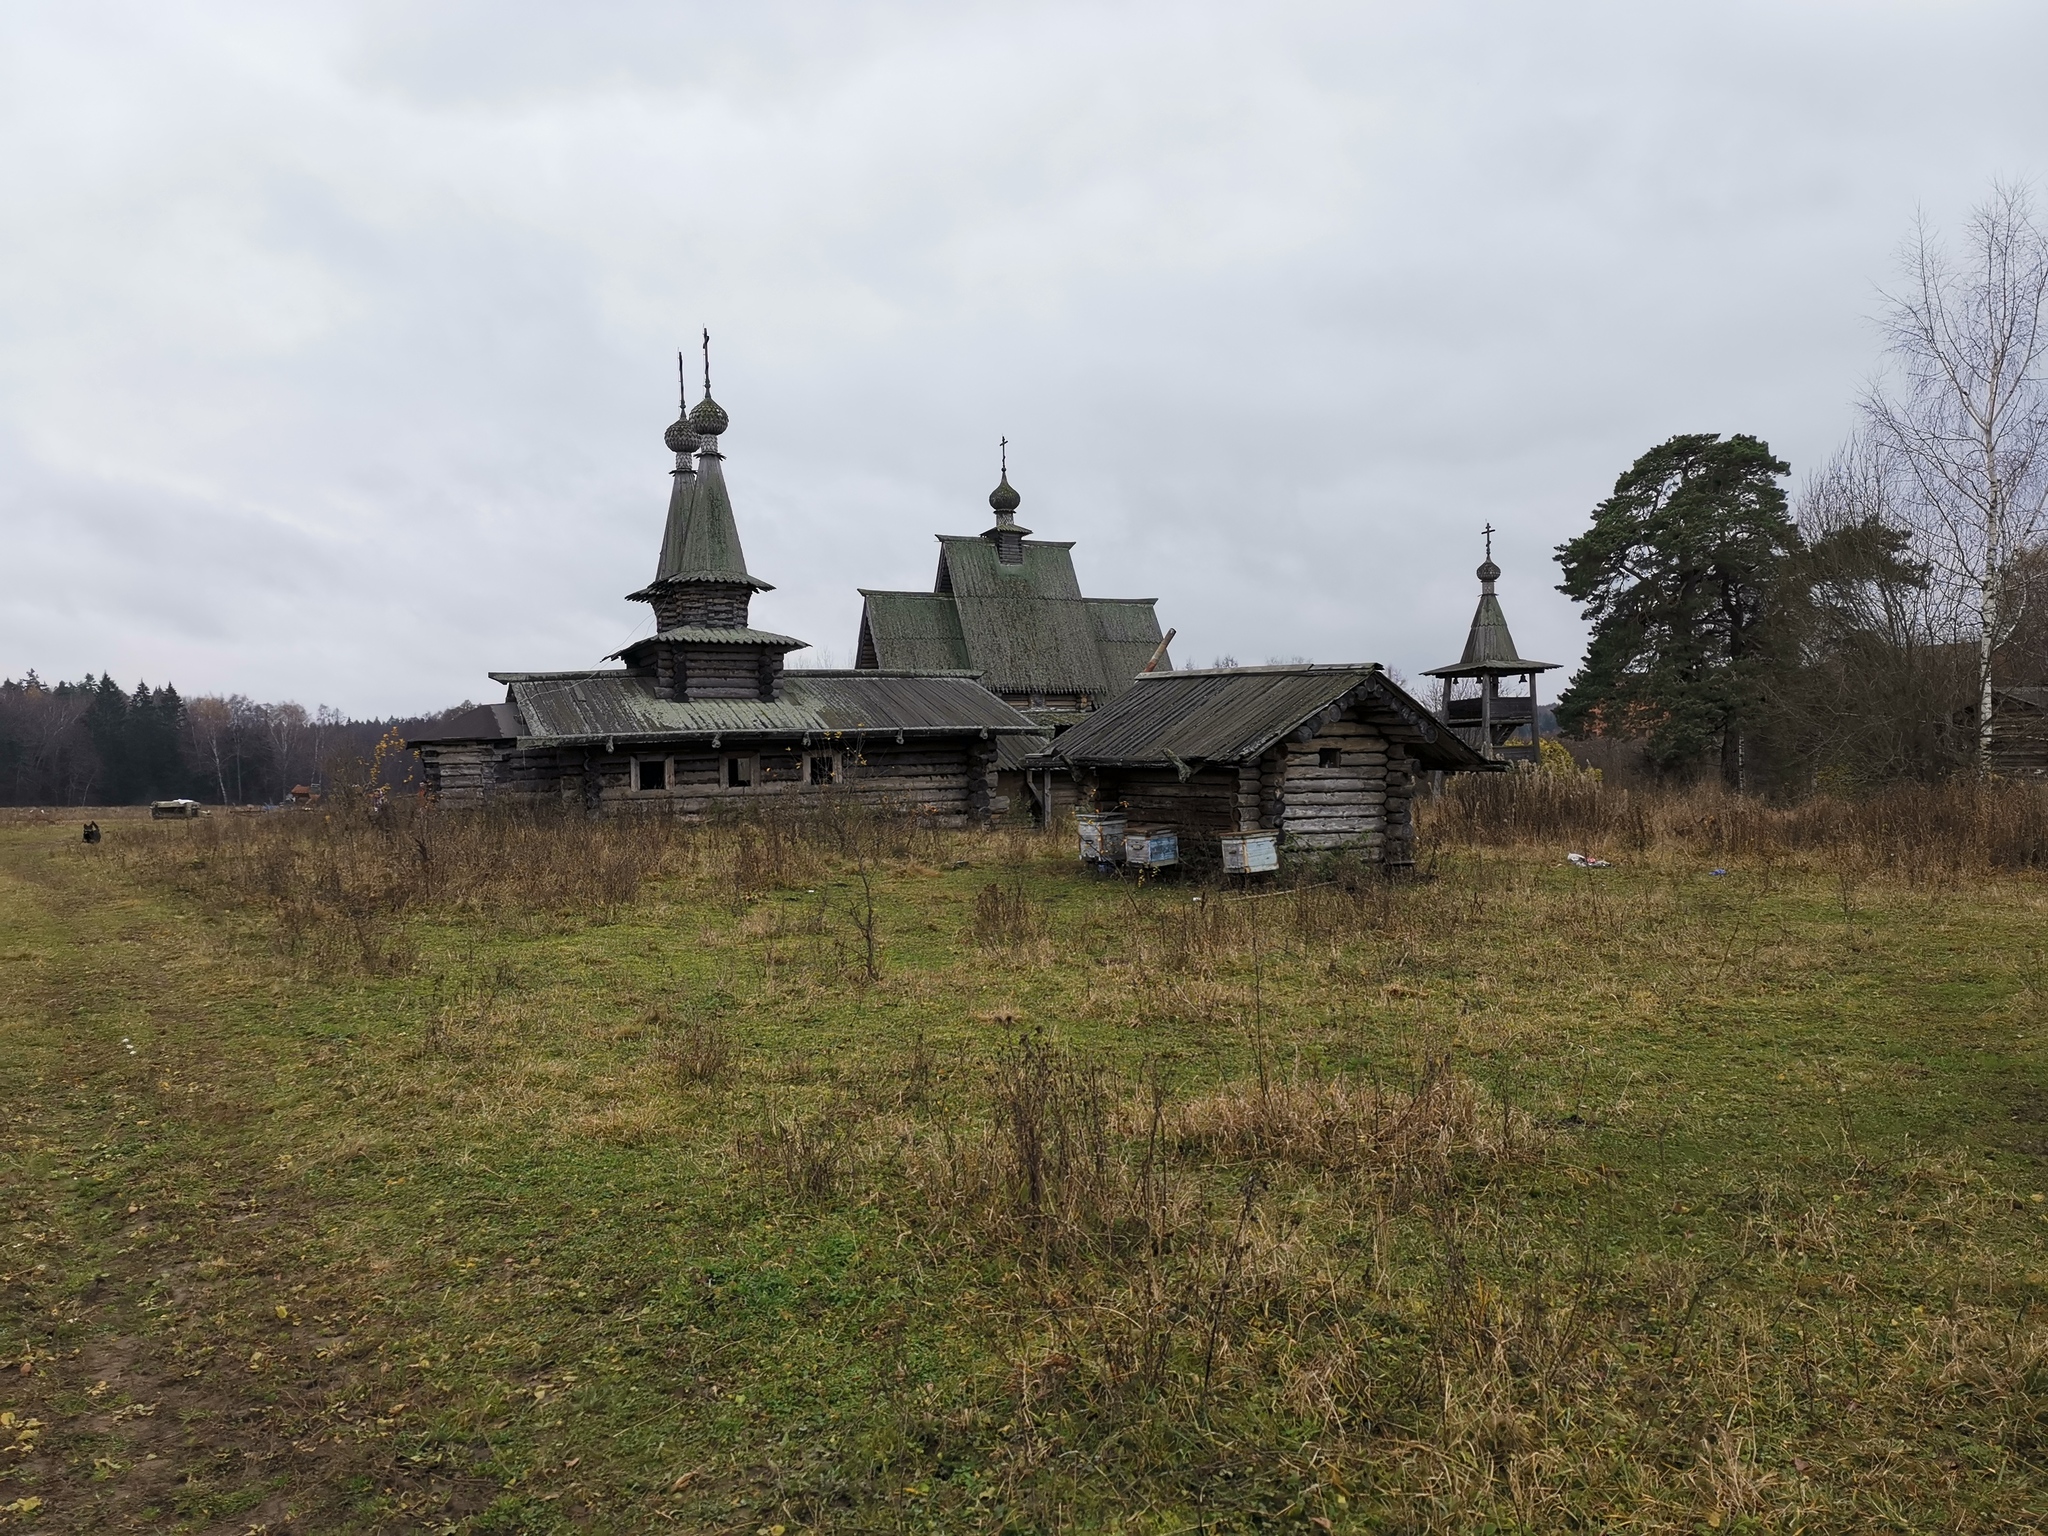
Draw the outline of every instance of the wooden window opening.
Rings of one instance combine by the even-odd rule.
[[[726,756],[724,766],[724,782],[727,788],[751,787],[756,781],[754,757],[749,754],[735,754]]]
[[[656,792],[666,790],[669,786],[669,765],[667,759],[643,758],[635,761],[635,788],[642,792]]]

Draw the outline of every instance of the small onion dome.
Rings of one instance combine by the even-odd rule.
[[[664,442],[670,451],[679,455],[692,453],[699,447],[700,437],[686,414],[681,416],[665,430]]]
[[[1498,580],[1501,574],[1501,568],[1489,558],[1478,567],[1476,573],[1479,579],[1483,582],[1490,583]]]
[[[1005,471],[998,486],[990,494],[988,498],[989,504],[993,510],[1000,514],[1014,513],[1021,503],[1021,495],[1009,484]]]
[[[726,430],[729,424],[729,416],[707,392],[697,405],[690,411],[688,418],[691,425],[704,437],[716,438]]]

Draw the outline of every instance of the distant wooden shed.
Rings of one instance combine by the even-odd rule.
[[[1991,767],[1995,772],[2014,777],[2048,777],[2048,687],[2013,687],[1994,690],[1990,756]]]
[[[1065,733],[1029,763],[1034,772],[1072,774],[1091,809],[1124,811],[1132,828],[1172,828],[1186,837],[1266,830],[1278,832],[1284,845],[1307,849],[1355,848],[1372,860],[1396,867],[1413,862],[1412,796],[1417,772],[1482,770],[1494,766],[1372,663],[1189,670],[1140,676],[1117,698]]]

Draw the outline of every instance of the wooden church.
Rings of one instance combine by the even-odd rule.
[[[1162,637],[1153,598],[1097,598],[1083,595],[1073,564],[1073,541],[1038,540],[1015,519],[1022,498],[1007,479],[1006,440],[998,485],[988,498],[994,524],[978,535],[936,535],[940,550],[934,589],[928,592],[861,589],[863,604],[855,666],[862,671],[901,669],[969,672],[1038,727],[1038,737],[1006,736],[998,748],[999,796],[1041,822],[1073,806],[1072,783],[1026,774],[1023,760],[1127,690],[1138,675],[1171,672],[1170,633]]]
[[[1013,737],[1038,742],[1042,729],[945,656],[842,671],[784,669],[785,657],[806,642],[750,626],[750,601],[771,586],[748,570],[724,473],[723,439],[730,418],[710,395],[707,335],[704,393],[664,434],[674,461],[668,510],[654,578],[629,597],[653,608],[654,632],[607,659],[622,665],[564,672],[495,672],[507,696],[414,735],[430,791],[445,804],[559,803],[595,812],[699,816],[719,804],[793,803],[835,794],[954,826],[985,821],[999,805],[998,752]]]

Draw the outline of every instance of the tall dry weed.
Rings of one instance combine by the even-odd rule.
[[[1959,778],[1935,785],[1898,785],[1857,797],[1821,793],[1787,805],[1709,787],[1664,790],[1609,787],[1588,778],[1532,773],[1456,775],[1437,798],[1423,802],[1421,821],[1426,839],[1441,847],[1480,847],[1537,843],[1638,852],[1666,846],[1712,857],[1743,856],[1766,860],[1812,855],[1854,858],[1871,869],[1918,877],[2048,868],[2048,784]]]

